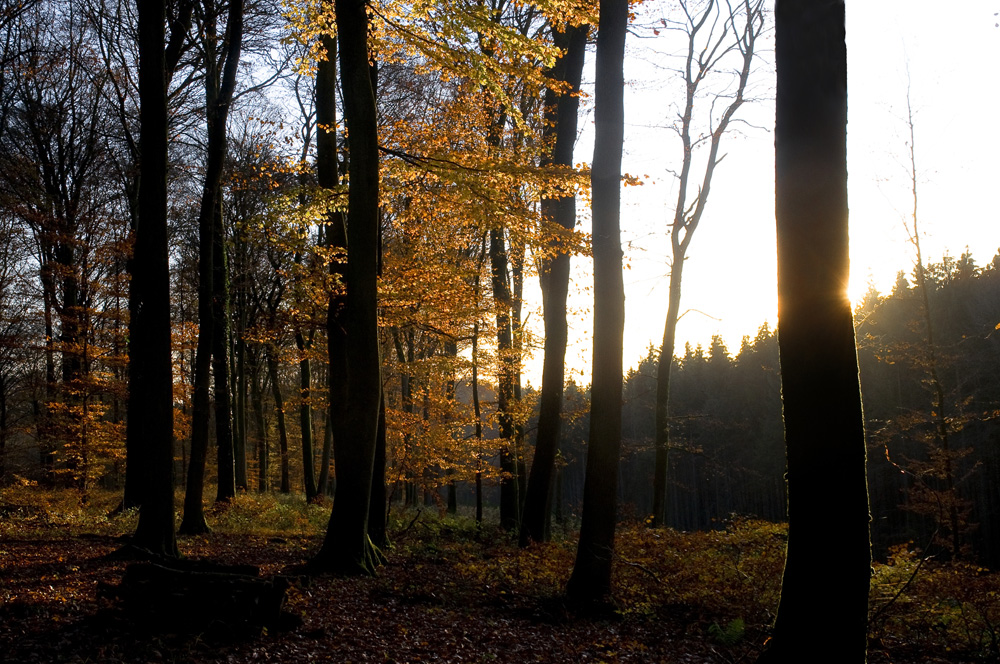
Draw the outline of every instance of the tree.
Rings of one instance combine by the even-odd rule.
[[[133,285],[137,305],[134,318],[130,322],[129,411],[137,414],[142,407],[143,416],[133,423],[138,439],[144,440],[150,451],[143,456],[142,471],[144,491],[141,499],[140,516],[133,544],[156,554],[178,556],[174,531],[173,490],[173,385],[171,359],[169,269],[167,231],[167,94],[164,50],[166,13],[165,1],[138,2],[139,32],[140,151],[140,214],[133,259]]]
[[[624,135],[624,49],[628,15],[627,0],[601,0],[597,44],[595,87],[595,144],[591,178],[592,198],[594,274],[594,347],[590,433],[580,537],[573,571],[567,587],[567,594],[572,600],[586,603],[605,599],[610,593],[616,519],[618,465],[620,452],[622,411],[622,345],[624,322],[623,256],[620,241],[620,206],[621,166]]]
[[[199,335],[195,372],[195,410],[192,425],[192,462],[189,467],[182,533],[195,534],[207,531],[202,502],[209,420],[208,369],[211,360],[215,382],[218,477],[217,501],[225,501],[235,496],[235,474],[229,380],[229,290],[222,211],[221,184],[226,151],[228,114],[235,89],[243,35],[243,0],[235,0],[229,4],[227,22],[222,39],[217,32],[217,9],[214,2],[206,2],[201,17],[200,34],[204,37],[205,95],[207,138],[205,174],[199,217]]]
[[[688,2],[680,2],[685,19],[679,28],[687,37],[687,52],[682,73],[685,86],[685,100],[678,130],[682,146],[681,167],[678,174],[678,195],[670,228],[671,260],[667,312],[657,371],[655,451],[652,525],[665,525],[670,416],[669,401],[671,368],[680,309],[683,267],[689,245],[705,211],[715,170],[724,157],[718,155],[721,141],[738,109],[742,106],[758,37],[763,29],[762,0],[744,0],[738,10],[719,0],[710,0],[701,11],[692,13]],[[738,66],[734,89],[710,94],[709,126],[706,133],[694,137],[695,109],[703,83],[726,64],[730,55],[735,53]],[[688,202],[694,154],[697,148],[706,143],[708,152],[702,177],[692,201]],[[715,105],[731,96],[720,115],[715,117]]]
[[[546,541],[548,519],[551,511],[552,477],[559,442],[565,374],[565,356],[568,333],[566,310],[570,270],[570,254],[563,231],[573,231],[576,221],[576,201],[573,195],[545,197],[541,203],[543,223],[554,224],[550,249],[554,254],[546,257],[539,270],[539,280],[542,292],[545,335],[539,418],[535,449],[527,486],[520,533],[520,545],[525,546],[531,541]],[[573,165],[573,148],[576,141],[580,86],[589,25],[553,26],[553,41],[564,51],[550,73],[554,84],[545,91],[545,113],[543,134],[553,140],[551,157],[542,161],[558,168],[570,169]],[[566,87],[556,89],[561,84]]]
[[[759,662],[802,662],[815,656],[815,641],[810,635],[818,623],[838,636],[824,644],[824,657],[833,662],[864,662],[870,569],[869,516],[864,433],[852,312],[846,291],[849,273],[846,140],[847,120],[847,68],[843,2],[805,2],[801,0],[779,0],[775,10],[777,85],[775,134],[778,265],[779,346],[786,442],[789,534],[781,594],[772,640]],[[836,546],[831,546],[831,532],[836,534]]]
[[[338,573],[371,574],[374,569],[373,549],[368,537],[367,526],[381,395],[380,350],[377,329],[377,283],[379,243],[379,159],[375,99],[369,62],[367,6],[365,0],[335,0],[336,23],[339,43],[344,114],[348,132],[349,176],[347,239],[346,364],[343,390],[347,398],[342,418],[335,422],[334,449],[336,488],[331,516],[322,547],[312,562],[314,568]]]

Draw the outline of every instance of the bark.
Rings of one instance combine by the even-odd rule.
[[[623,60],[628,11],[628,0],[601,0],[596,60],[595,91],[595,145],[592,169],[592,198],[594,277],[594,343],[591,415],[580,536],[574,569],[567,586],[567,595],[573,601],[587,603],[604,600],[609,596],[616,520],[618,467],[621,446],[622,348],[624,321],[624,294],[620,237],[620,187],[624,118],[624,91]]]
[[[559,442],[565,374],[565,356],[568,333],[566,310],[570,270],[570,253],[554,240],[549,247],[555,254],[540,267],[539,278],[542,294],[545,337],[538,426],[534,455],[528,479],[519,540],[522,547],[532,542],[548,541],[547,523],[551,512],[552,492],[552,477]],[[550,75],[556,81],[568,83],[571,90],[560,94],[547,89],[545,99],[545,136],[552,135],[554,142],[550,165],[571,168],[573,164],[573,147],[577,136],[579,93],[589,26],[566,26],[565,30],[552,30],[556,45],[565,50]],[[543,199],[541,203],[543,219],[571,231],[576,224],[576,202],[573,196]]]
[[[137,303],[135,318],[130,321],[129,412],[136,415],[141,407],[143,416],[133,423],[136,439],[144,441],[148,451],[141,465],[142,486],[140,516],[133,544],[156,554],[173,557],[178,555],[174,531],[173,488],[173,411],[168,243],[167,234],[167,97],[164,52],[166,11],[164,1],[151,1],[138,4],[139,44],[140,148],[142,157],[140,165],[140,218],[135,238],[133,279]]]
[[[312,563],[316,569],[348,574],[371,574],[374,570],[374,551],[368,536],[367,527],[381,394],[380,353],[377,325],[377,278],[379,259],[379,160],[375,101],[368,51],[368,19],[364,0],[336,0],[335,5],[340,54],[344,111],[350,152],[347,240],[348,247],[346,321],[346,407],[339,421],[335,421],[334,444],[336,487],[333,507],[324,543]]]
[[[760,662],[801,662],[815,658],[815,641],[808,634],[820,623],[838,636],[824,644],[824,659],[840,662],[865,662],[870,565],[869,518],[864,434],[851,306],[846,293],[849,273],[846,145],[847,89],[844,3],[779,0],[775,13],[777,83],[775,139],[779,317],[778,332],[786,444],[789,535],[781,595],[773,636]],[[814,583],[821,575],[825,592],[817,592]],[[831,546],[830,533],[836,533],[836,546]]]

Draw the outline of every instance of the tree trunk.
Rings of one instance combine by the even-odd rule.
[[[628,0],[601,0],[595,76],[595,145],[592,169],[592,204],[594,272],[594,347],[590,428],[580,538],[575,564],[566,592],[572,600],[587,603],[604,600],[610,593],[616,517],[618,469],[621,443],[622,345],[624,322],[624,293],[620,236],[620,189],[624,118],[624,91],[623,60],[628,11]]]
[[[300,414],[300,423],[303,463],[304,488],[307,501],[312,501],[317,495],[314,466],[314,460],[312,426],[312,410],[310,401],[311,389],[311,370],[306,341],[301,331],[297,329],[295,333],[296,346],[299,352],[300,386],[301,393]]]
[[[335,5],[343,80],[342,89],[350,152],[347,240],[348,247],[346,321],[346,407],[334,433],[335,468],[337,485],[331,516],[322,548],[312,562],[316,569],[348,574],[372,574],[375,562],[367,527],[381,396],[380,353],[377,325],[377,277],[379,260],[379,159],[375,101],[367,44],[368,20],[364,0],[336,0]]]
[[[211,318],[208,298],[203,299],[199,296],[200,319],[204,322],[199,331],[195,362],[191,433],[190,438],[190,460],[187,466],[185,495],[182,521],[178,532],[188,535],[207,533],[210,529],[205,519],[203,502],[205,473],[208,447],[210,416],[210,400],[209,389],[211,350]],[[207,283],[200,281],[199,290],[210,287],[210,278]]]
[[[515,361],[513,357],[513,336],[511,318],[512,298],[509,285],[507,248],[503,228],[490,230],[490,246],[489,250],[494,304],[496,310],[498,370],[497,403],[498,435],[500,439],[500,466],[502,474],[500,482],[500,523],[502,528],[513,531],[518,525],[519,517],[516,475],[517,471],[516,458],[513,448],[515,432],[512,408],[514,397],[514,383]]]
[[[776,211],[778,250],[779,345],[786,444],[789,530],[787,556],[773,638],[759,662],[802,662],[815,658],[816,644],[810,634],[819,623],[838,636],[824,644],[825,659],[844,663],[865,661],[870,564],[869,519],[864,433],[851,305],[846,294],[849,272],[846,142],[847,104],[846,52],[843,2],[808,3],[779,0],[775,12],[777,87],[775,143],[776,149]],[[816,592],[815,579],[823,577],[823,592]],[[836,546],[831,546],[831,533],[835,534]]]
[[[669,389],[680,303],[684,255],[675,248],[669,281],[668,300],[668,308],[657,366],[654,441],[655,454],[654,465],[654,483],[651,526],[666,526],[667,477],[670,421],[669,410]]]
[[[321,456],[321,466],[317,486],[317,490],[319,495],[327,496],[332,494],[329,484],[330,474],[330,463],[332,452],[332,446],[333,436],[329,410],[328,408],[325,416],[324,441]]]
[[[680,115],[681,125],[682,159],[678,179],[678,195],[670,230],[671,250],[671,270],[668,295],[668,307],[657,367],[654,446],[655,450],[652,526],[666,525],[666,503],[670,416],[669,412],[670,378],[675,343],[676,329],[680,315],[682,275],[687,250],[703,215],[709,196],[716,166],[720,163],[719,150],[721,140],[732,118],[742,105],[755,51],[756,40],[763,27],[761,0],[743,0],[741,10],[714,0],[688,16],[685,30],[688,41],[687,57],[683,71],[686,93],[684,110]],[[709,127],[707,158],[704,171],[693,202],[687,203],[694,149],[703,139],[692,137],[692,121],[701,83],[716,67],[719,60],[705,57],[698,35],[707,29],[708,33],[705,43],[713,43],[716,48],[735,49],[742,57],[735,91],[716,92],[712,98],[712,106],[722,99],[729,100],[714,126]],[[728,29],[717,37],[715,31],[721,20]],[[727,37],[729,25],[733,31],[731,38]],[[737,24],[737,17],[741,17],[742,27]]]
[[[266,493],[269,488],[269,454],[266,425],[264,416],[263,401],[263,389],[261,385],[259,360],[251,363],[253,365],[250,378],[250,390],[256,425],[258,430],[257,454],[258,462],[258,493]]]
[[[545,337],[538,428],[535,451],[528,480],[519,539],[522,547],[532,542],[548,541],[546,524],[549,518],[552,499],[552,476],[559,443],[565,375],[565,356],[568,333],[566,310],[570,270],[570,253],[555,240],[550,245],[555,254],[542,265],[538,275],[542,291]],[[551,161],[552,166],[573,167],[573,147],[577,136],[579,93],[589,26],[567,26],[563,31],[553,31],[556,45],[565,50],[550,75],[554,80],[569,83],[571,89],[561,95],[547,89],[545,99],[545,134],[554,134],[555,141]],[[543,199],[541,203],[543,220],[553,223],[566,230],[573,230],[576,222],[576,202],[573,196]]]
[[[178,555],[174,531],[173,488],[173,387],[171,359],[169,269],[167,227],[167,96],[164,52],[166,11],[164,1],[149,1],[138,4],[140,117],[140,148],[142,157],[140,168],[140,220],[135,237],[133,278],[137,304],[135,317],[130,321],[129,412],[134,415],[142,410],[143,416],[134,422],[136,439],[144,441],[148,451],[141,465],[142,488],[140,518],[132,544],[160,555],[174,557]]]
[[[384,395],[379,408],[379,415],[372,480],[372,485],[368,519],[368,528],[369,536],[373,544],[380,549],[384,549],[388,543],[386,527],[387,503],[385,474],[386,464],[386,432],[385,403]]]
[[[265,352],[275,406],[277,420],[279,439],[280,471],[280,493],[290,493],[289,462],[289,457],[283,399],[281,392],[278,371],[278,362],[275,350],[268,346]]]
[[[247,411],[247,394],[248,390],[247,381],[246,344],[243,338],[245,327],[245,302],[241,302],[239,309],[239,315],[241,322],[235,334],[235,376],[234,383],[237,389],[235,416],[236,434],[234,441],[235,469],[235,480],[237,489],[248,490],[249,486],[247,463],[247,444],[248,434]]]

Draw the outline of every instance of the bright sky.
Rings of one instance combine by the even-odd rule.
[[[1000,0],[972,0],[959,11],[943,9],[939,2],[873,0],[848,3],[847,31],[849,66],[849,181],[852,265],[851,296],[859,299],[871,281],[883,292],[889,291],[899,270],[911,272],[914,255],[902,222],[911,211],[906,111],[908,71],[914,111],[922,244],[925,258],[937,262],[946,250],[956,257],[968,246],[979,265],[988,262],[1000,247],[1000,223],[996,194],[1000,186],[1000,123],[996,120],[1000,81],[993,71],[1000,61],[1000,30],[997,26]],[[773,200],[773,36],[769,33],[753,92],[760,100],[741,109],[742,117],[759,128],[745,127],[723,141],[724,162],[718,167],[706,213],[689,249],[683,280],[682,311],[689,310],[678,324],[676,353],[682,352],[684,341],[707,346],[713,334],[720,334],[734,354],[743,335],[753,336],[764,321],[776,324],[776,275]],[[679,163],[679,141],[667,127],[678,99],[662,66],[669,58],[650,52],[677,53],[665,31],[655,40],[630,37],[628,46],[624,172],[651,176],[646,186],[625,189],[622,212],[623,240],[630,269],[626,273],[625,368],[637,365],[650,343],[659,346],[666,312],[669,242],[666,230],[676,198],[676,183],[668,171]],[[585,262],[574,258],[575,293],[567,362],[579,383],[589,383],[591,324],[589,309],[591,273]],[[587,116],[575,159],[589,161],[592,154],[592,115]],[[526,366],[526,378],[537,387],[541,377],[541,350]],[[669,0],[648,0],[648,11],[668,13]],[[584,76],[592,79],[592,62]],[[774,26],[769,14],[767,31]]]

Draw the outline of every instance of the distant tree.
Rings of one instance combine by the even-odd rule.
[[[685,86],[685,100],[676,129],[681,140],[681,164],[678,174],[678,190],[673,219],[670,225],[671,261],[667,310],[657,372],[655,448],[652,525],[663,525],[666,521],[667,473],[670,423],[670,378],[680,306],[683,269],[688,249],[706,208],[716,167],[724,157],[719,155],[721,141],[736,113],[742,105],[764,20],[761,0],[744,0],[735,8],[721,0],[712,0],[693,13],[690,2],[680,2],[685,19],[676,27],[687,37],[687,51],[682,74]],[[729,58],[734,56],[736,66],[736,83],[723,91],[710,94],[707,98],[709,125],[704,133],[697,134],[696,104],[700,101],[706,80],[728,65]],[[700,180],[692,181],[692,168],[697,149],[706,144],[707,154],[704,172]],[[698,186],[690,201],[692,186]]]
[[[628,21],[628,4],[626,0],[601,0],[597,44],[595,86],[595,144],[592,168],[592,204],[594,272],[594,344],[590,426],[580,539],[573,571],[567,586],[567,594],[573,601],[585,603],[604,600],[610,593],[616,519],[618,466],[621,442],[622,403],[622,344],[624,325],[623,257],[620,240],[621,165],[624,134],[624,78],[623,69],[625,38]]]
[[[775,135],[778,266],[779,346],[786,440],[789,533],[781,596],[772,637],[759,662],[770,664],[808,661],[816,657],[815,625],[821,625],[836,637],[823,643],[824,659],[839,662],[864,662],[871,561],[864,433],[852,312],[847,293],[849,262],[846,141],[847,125],[847,67],[843,2],[805,2],[801,0],[778,0],[775,11],[777,84]]]

